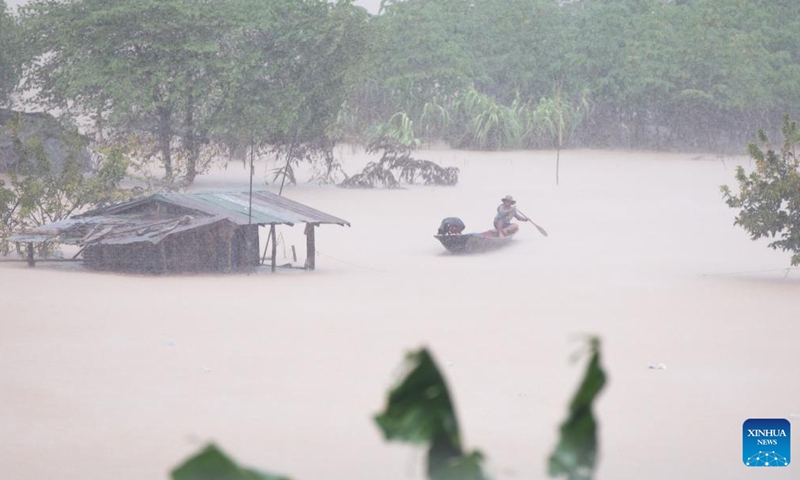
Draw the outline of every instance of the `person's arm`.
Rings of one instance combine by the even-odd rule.
[[[515,208],[514,211],[514,216],[517,220],[524,221],[528,221],[528,218],[523,215],[521,215]]]

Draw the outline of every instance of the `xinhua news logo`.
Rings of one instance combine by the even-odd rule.
[[[748,467],[786,467],[790,464],[791,448],[791,423],[785,419],[749,419],[743,423],[743,462]]]

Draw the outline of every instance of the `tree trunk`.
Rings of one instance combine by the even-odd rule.
[[[185,178],[188,184],[192,184],[197,174],[197,161],[199,156],[197,146],[193,116],[193,96],[190,92],[187,96],[185,127],[186,134],[185,141],[185,147],[187,155],[187,170]]]
[[[167,179],[171,180],[173,176],[173,169],[171,155],[171,147],[172,133],[170,123],[172,113],[170,108],[162,107],[158,107],[158,114],[159,119],[158,128],[158,141],[165,170],[165,175]]]

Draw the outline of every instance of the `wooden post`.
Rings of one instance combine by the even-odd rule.
[[[263,265],[265,261],[267,256],[267,252],[269,248],[271,238],[272,234],[272,229],[271,227],[269,234],[268,232],[267,239],[265,245],[265,247],[262,258],[260,263]]]
[[[165,246],[166,238],[159,243],[159,252],[161,272],[163,274],[168,274],[168,265]]]
[[[232,240],[233,236],[230,231],[226,231],[226,272],[230,272],[232,269]]]
[[[35,267],[34,246],[32,242],[27,243],[27,260],[29,267]]]
[[[276,268],[277,245],[276,244],[276,227],[273,223],[271,226],[270,234],[272,241],[272,247],[271,256],[272,254],[271,263],[271,272],[275,272]]]
[[[315,229],[316,225],[312,223],[306,223],[305,233],[307,237],[307,251],[306,268],[310,270],[315,270]]]

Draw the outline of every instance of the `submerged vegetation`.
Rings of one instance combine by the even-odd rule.
[[[371,188],[377,186],[383,186],[389,188],[399,188],[403,183],[410,184],[420,183],[427,185],[454,186],[458,181],[459,168],[453,167],[442,167],[431,161],[415,159],[411,155],[412,148],[419,144],[419,140],[415,136],[413,129],[413,123],[403,112],[393,116],[387,124],[380,125],[374,129],[371,140],[367,148],[367,153],[378,153],[383,152],[380,160],[369,162],[361,172],[347,178],[338,185],[347,188]]]
[[[431,161],[412,158],[409,150],[402,151],[385,150],[381,158],[376,162],[369,162],[361,172],[347,178],[338,185],[345,188],[372,188],[378,186],[390,188],[397,188],[404,184],[414,184],[451,186],[457,183],[459,170],[455,167],[442,167]]]
[[[479,451],[466,452],[452,396],[443,375],[430,352],[424,348],[406,354],[401,376],[388,393],[384,410],[373,418],[386,441],[419,445],[427,448],[426,475],[429,480],[487,480],[491,477],[484,472],[484,455]],[[583,379],[570,405],[570,414],[561,427],[559,443],[550,459],[549,472],[550,477],[566,476],[570,480],[591,480],[594,476],[598,452],[597,423],[591,408],[605,384],[606,376],[600,364],[600,340],[595,336],[586,340],[590,356]],[[196,480],[219,478],[234,480],[290,480],[286,477],[267,473],[239,465],[215,444],[209,444],[172,471],[172,480]]]

